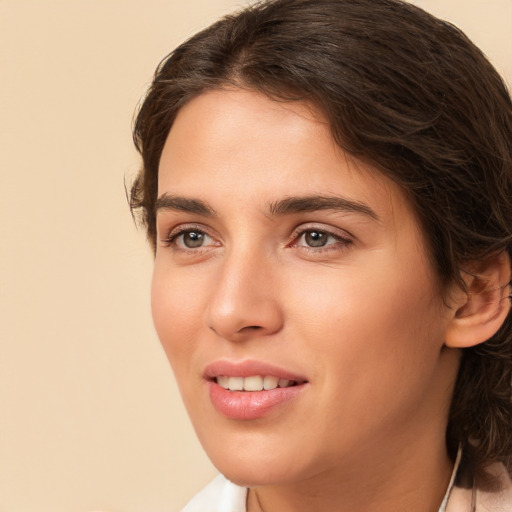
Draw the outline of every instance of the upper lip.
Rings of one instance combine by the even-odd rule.
[[[218,360],[206,366],[203,373],[205,379],[210,380],[218,376],[238,377],[263,376],[274,376],[280,379],[286,379],[300,383],[307,382],[307,379],[303,376],[266,362],[254,360],[235,361],[223,360]]]

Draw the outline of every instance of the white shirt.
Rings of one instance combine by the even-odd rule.
[[[236,485],[229,481],[223,475],[219,475],[197,494],[192,499],[181,512],[246,512],[247,489]]]

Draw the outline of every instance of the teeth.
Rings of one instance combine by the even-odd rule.
[[[263,388],[263,378],[260,376],[251,376],[244,379],[243,388],[246,391],[261,391]]]
[[[292,386],[297,382],[286,379],[280,379],[274,376],[259,376],[239,377],[217,376],[216,379],[217,384],[226,389],[233,391],[253,391],[272,390],[278,387],[282,388]]]
[[[272,376],[265,376],[263,380],[263,386],[265,390],[268,390],[275,389],[278,385],[279,378]]]
[[[244,388],[244,378],[242,377],[229,377],[228,386],[230,390],[237,391],[242,391]]]
[[[225,376],[219,376],[216,378],[217,384],[226,389],[230,388],[229,387],[229,377]]]

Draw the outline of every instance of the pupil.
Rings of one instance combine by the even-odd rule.
[[[199,247],[203,244],[204,238],[204,234],[199,232],[188,232],[183,235],[183,241],[185,246],[189,248],[195,248]]]
[[[308,245],[312,247],[321,247],[325,245],[327,241],[327,236],[325,233],[313,231],[309,231],[311,232],[307,232],[305,236],[305,240],[307,244]]]

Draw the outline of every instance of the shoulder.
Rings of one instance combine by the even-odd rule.
[[[477,512],[504,512],[508,512],[512,511],[512,483],[510,476],[505,468],[502,464],[494,464],[488,470],[492,475],[496,477],[499,484],[499,489],[493,492],[478,491],[477,508]]]
[[[508,473],[503,465],[499,464],[495,464],[488,468],[489,473],[496,477],[498,484],[498,490],[488,491],[480,489],[465,488],[455,486],[452,490],[446,512],[465,512],[471,510],[477,512],[512,512],[512,482]]]
[[[219,475],[211,482],[190,500],[188,504],[183,508],[181,512],[246,512],[246,502],[247,490],[234,484],[228,480],[223,475]]]

